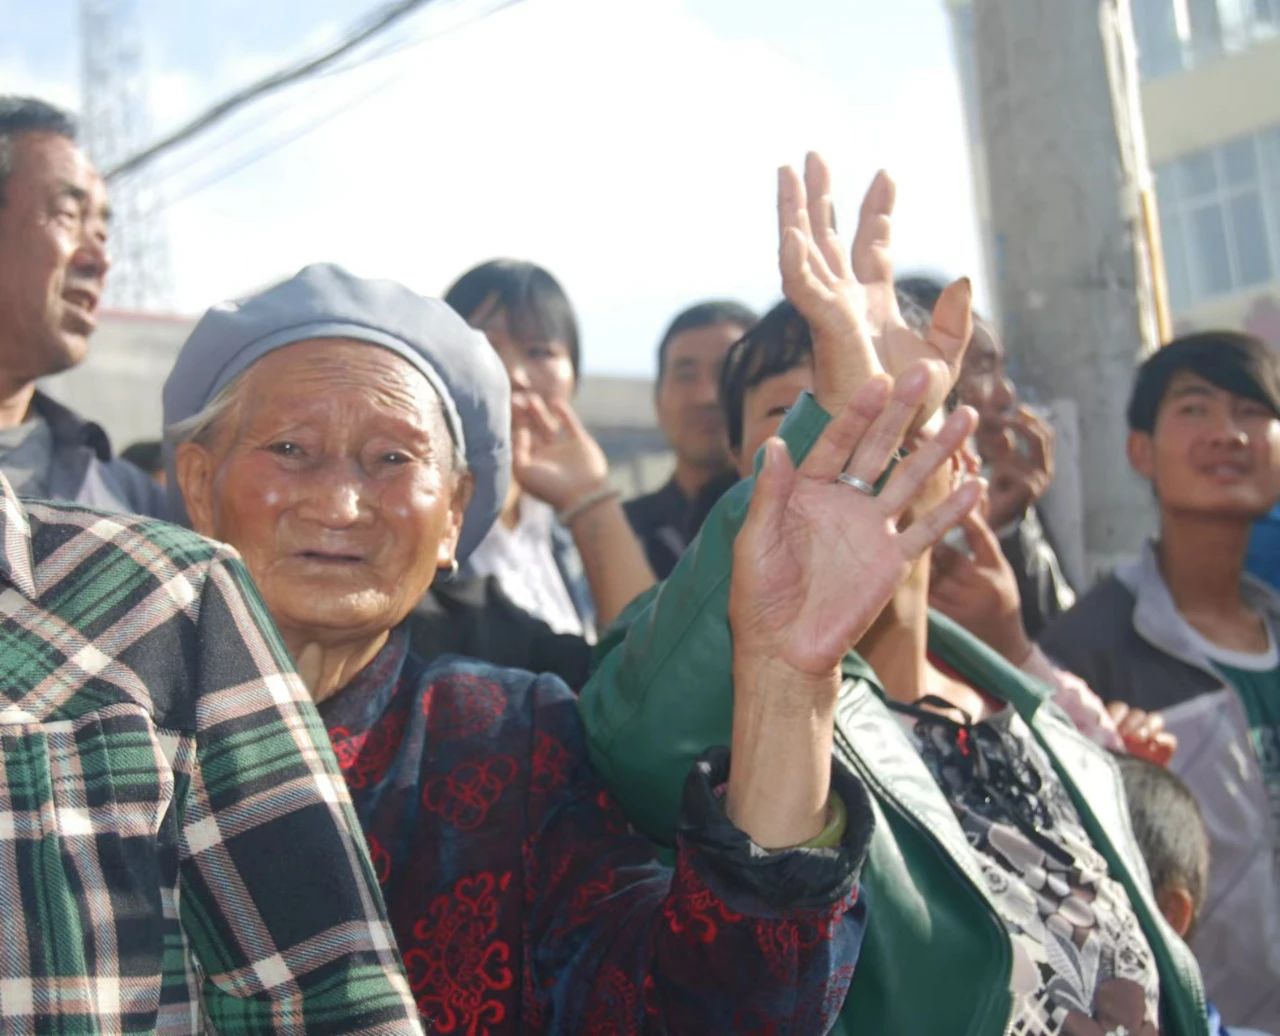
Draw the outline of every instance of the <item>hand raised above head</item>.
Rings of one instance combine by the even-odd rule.
[[[913,423],[917,427],[939,407],[955,383],[972,328],[970,283],[965,278],[949,285],[934,308],[931,327],[923,337],[907,326],[897,304],[890,250],[895,189],[892,180],[882,171],[873,179],[862,204],[851,256],[847,258],[835,225],[829,169],[817,153],[807,155],[803,180],[790,166],[778,170],[779,263],[784,293],[809,324],[814,344],[815,394],[822,407],[832,414],[873,374],[885,371],[896,378],[914,364],[923,363],[929,380]]]
[[[877,496],[856,487],[876,483],[892,459],[930,387],[930,372],[918,364],[893,383],[884,374],[869,377],[838,413],[798,469],[793,467],[781,441],[770,440],[745,523],[735,542],[729,613],[735,644],[735,674],[753,658],[809,678],[831,673],[874,621],[920,556],[977,503],[982,487],[980,480],[965,481],[941,502],[900,529],[903,513],[920,499],[936,470],[961,448],[976,422],[972,410],[962,407],[897,466]]]

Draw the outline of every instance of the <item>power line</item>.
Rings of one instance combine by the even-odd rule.
[[[335,118],[362,104],[384,89],[394,80],[395,76],[391,76],[341,105],[328,111],[292,132],[272,140],[263,146],[244,154],[208,175],[181,189],[173,197],[166,196],[160,208],[166,208],[206,189],[259,161],[285,146],[310,134]]]
[[[141,151],[129,157],[106,173],[108,181],[138,169],[166,152],[190,139],[255,99],[318,72],[431,0],[399,0],[385,6],[366,19],[336,44],[319,54],[270,75],[234,93],[175,131]]]
[[[394,82],[403,73],[397,70],[368,90],[320,115],[306,124],[279,136],[263,134],[267,139],[261,146],[245,148],[240,157],[224,163],[207,175],[194,177],[193,181],[164,198],[157,207],[162,209],[185,199],[229,177],[280,149],[310,134],[333,119],[362,104]],[[446,33],[458,30],[483,18],[515,5],[521,0],[493,0],[469,17],[444,27],[430,29],[407,39],[391,39],[374,52],[314,73],[314,79],[333,77],[360,69],[387,58],[400,55]],[[202,164],[205,160],[223,153],[227,142],[219,140],[168,174],[168,178],[193,170]],[[468,0],[455,0],[448,6],[461,7],[468,5]],[[435,0],[443,6],[445,0]],[[258,130],[267,124],[259,123]]]

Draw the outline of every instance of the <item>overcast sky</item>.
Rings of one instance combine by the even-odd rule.
[[[762,309],[778,297],[773,189],[777,164],[801,162],[806,148],[822,149],[836,168],[838,199],[848,225],[874,169],[886,166],[899,182],[898,266],[972,274],[980,303],[985,299],[958,87],[943,0],[528,0],[458,28],[466,4],[422,10],[377,45],[391,54],[285,91],[241,113],[155,167],[170,248],[174,309],[192,313],[323,259],[342,263],[360,274],[394,277],[426,294],[439,294],[469,265],[499,254],[531,259],[551,269],[566,286],[583,323],[585,367],[597,373],[651,374],[657,337],[675,311],[705,296],[730,295]],[[154,132],[172,128],[236,87],[332,40],[374,5],[374,0],[135,0],[144,40]],[[0,0],[0,90],[39,94],[78,108],[80,44],[75,0]]]

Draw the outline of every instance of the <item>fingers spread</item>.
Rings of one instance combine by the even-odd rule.
[[[896,469],[879,496],[890,514],[897,516],[902,513],[919,494],[928,480],[966,441],[976,421],[973,411],[965,406],[948,417],[935,436],[922,442]]]
[[[903,556],[912,561],[935,544],[947,530],[957,524],[976,504],[981,496],[982,484],[980,480],[971,480],[964,483],[935,508],[914,521],[899,537],[899,543]]]
[[[810,219],[809,206],[806,189],[795,170],[788,166],[779,168],[778,193],[778,206],[780,261],[786,256],[787,238],[794,232],[799,235],[800,250],[799,257],[801,264],[809,267],[812,274],[828,285],[835,279],[815,239],[815,231]],[[796,265],[796,257],[791,256],[792,266]],[[825,236],[820,226],[818,234]]]
[[[889,175],[882,170],[874,177],[861,206],[858,225],[853,244],[852,259],[854,274],[864,284],[892,282],[893,276],[889,252],[891,241],[891,216],[894,204],[895,188]]]
[[[809,223],[815,243],[827,267],[836,278],[842,279],[848,276],[849,265],[837,232],[834,208],[831,195],[831,177],[829,168],[819,154],[811,152],[806,156],[805,171],[805,186],[807,195]]]
[[[784,238],[789,228],[801,229],[803,220],[807,228],[807,213],[805,209],[804,188],[795,170],[789,166],[783,166],[778,169],[777,196],[777,211],[780,241]]]
[[[776,436],[765,441],[763,463],[757,476],[742,531],[747,534],[743,542],[749,542],[763,530],[766,538],[781,528],[784,514],[796,476],[796,471],[791,462],[785,443]]]
[[[876,374],[867,379],[848,400],[842,409],[828,425],[801,465],[800,471],[805,477],[832,482],[844,469],[852,452],[872,425],[883,413],[890,394],[891,381],[884,374]]]

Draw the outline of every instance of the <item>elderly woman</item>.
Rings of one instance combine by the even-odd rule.
[[[359,280],[332,266],[315,266],[253,298],[209,310],[184,347],[164,391],[175,480],[194,528],[239,548],[320,710],[352,794],[419,1008],[436,1031],[826,1032],[852,973],[864,915],[854,885],[872,823],[865,789],[830,759],[839,657],[872,620],[916,555],[975,501],[976,485],[965,486],[912,529],[898,533],[895,516],[972,426],[968,411],[904,466],[877,500],[855,489],[881,472],[905,425],[880,381],[856,397],[814,451],[801,480],[780,448],[771,448],[740,545],[732,595],[738,715],[729,753],[709,751],[688,774],[674,874],[656,864],[645,841],[630,832],[587,761],[575,700],[559,680],[452,657],[426,658],[417,645],[411,609],[439,569],[451,569],[482,538],[506,497],[508,382],[494,352],[446,306],[391,283]]]

